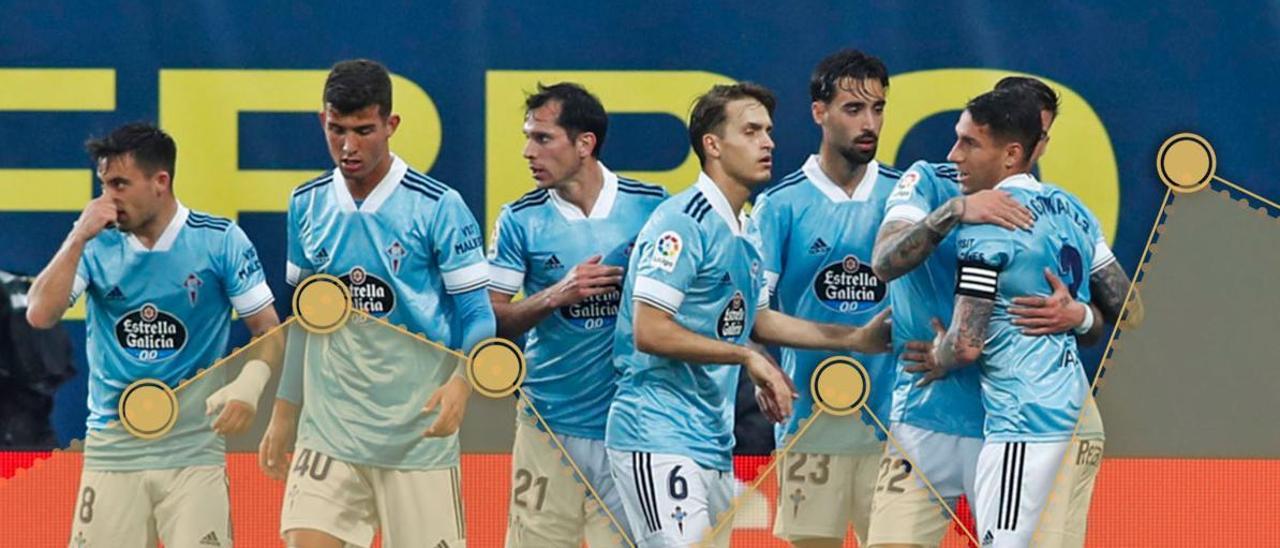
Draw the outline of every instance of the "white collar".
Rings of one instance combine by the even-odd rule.
[[[718,215],[722,218],[735,236],[743,236],[742,228],[745,220],[745,213],[735,216],[729,202],[714,181],[704,172],[700,171],[698,179],[695,185],[698,190],[702,192]]]
[[[566,220],[573,221],[588,219],[604,219],[608,217],[616,200],[618,188],[618,177],[601,162],[597,161],[603,176],[603,183],[600,191],[589,215],[584,217],[581,209],[561,197],[555,189],[549,189],[551,200],[555,207]]]
[[[126,238],[131,249],[136,252],[165,252],[170,250],[178,235],[188,218],[190,210],[184,206],[181,202],[177,202],[177,208],[173,217],[153,246],[150,250],[139,240],[135,234],[129,233]]]
[[[1033,176],[1027,173],[1019,173],[1006,178],[996,185],[994,188],[1010,187],[1011,188],[1021,188],[1039,192],[1042,186]]]
[[[879,174],[879,166],[877,161],[873,160],[868,163],[864,175],[857,185],[852,196],[846,194],[844,190],[830,179],[821,169],[819,156],[815,154],[809,156],[802,169],[805,175],[815,187],[835,203],[852,202],[865,202],[870,196]]]
[[[375,213],[394,191],[407,171],[408,165],[395,154],[391,154],[391,165],[386,175],[374,188],[357,209],[357,207],[340,169],[335,167],[333,171],[333,179],[337,201],[340,209],[349,212],[357,211],[368,213]]]

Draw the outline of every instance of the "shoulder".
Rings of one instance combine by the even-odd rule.
[[[883,178],[894,180],[900,179],[904,172],[891,166],[881,164],[877,162],[878,175]]]
[[[295,187],[291,195],[291,200],[296,200],[312,193],[316,190],[325,186],[333,181],[333,171],[330,170]]]
[[[455,195],[460,202],[461,197],[453,188],[412,168],[407,168],[404,176],[401,180],[401,186],[412,193],[430,202],[439,202],[447,200],[452,200]]]
[[[230,219],[194,210],[191,209],[185,223],[185,228],[200,230],[206,230],[223,233],[229,232],[235,225]]]
[[[525,194],[518,199],[504,206],[509,215],[514,216],[518,215],[523,216],[527,215],[541,206],[548,204],[550,199],[550,193],[545,189],[538,188]]]
[[[809,180],[802,170],[796,170],[762,192],[760,196],[775,200],[782,199],[782,197],[793,195],[798,190],[803,187],[798,184]]]
[[[958,172],[953,164],[949,163],[937,163],[921,160],[913,163],[900,177],[907,177],[914,173],[914,177],[918,177],[921,179],[935,182],[942,179],[947,179],[955,183],[958,179]]]
[[[661,186],[647,183],[626,177],[618,176],[618,190],[620,194],[630,195],[635,198],[644,200],[645,199],[659,203],[669,197],[668,192]]]

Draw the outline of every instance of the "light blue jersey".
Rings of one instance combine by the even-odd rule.
[[[614,342],[614,361],[621,375],[609,413],[605,445],[613,450],[683,455],[708,469],[731,471],[735,403],[739,364],[692,364],[636,350],[634,343],[633,325],[636,300],[668,312],[683,327],[699,335],[736,344],[747,343],[758,310],[768,306],[758,234],[749,222],[746,229],[714,182],[703,173],[694,186],[662,203],[641,231],[627,270]]]
[[[872,273],[871,256],[886,201],[902,173],[871,161],[851,197],[822,172],[817,156],[811,156],[802,168],[764,193],[758,200],[751,217],[759,227],[764,247],[766,278],[775,296],[777,309],[789,315],[816,322],[862,326],[889,304],[888,285]],[[893,354],[868,355],[857,353],[781,348],[782,368],[792,377],[800,393],[790,420],[776,429],[778,448],[812,415],[814,400],[809,389],[811,376],[819,363],[834,355],[851,355],[866,367],[872,383],[866,408],[887,426],[896,370]],[[844,417],[827,416],[810,426],[794,448],[805,453],[856,454],[880,452],[884,435],[869,416],[861,414]]]
[[[390,171],[359,206],[354,202],[341,173],[336,169],[295,189],[290,201],[288,219],[288,280],[292,285],[314,272],[336,275],[350,287],[354,307],[454,349],[461,345],[452,321],[459,312],[451,296],[488,286],[488,276],[480,228],[456,191],[408,167],[401,159],[393,156]],[[457,362],[451,355],[393,333],[387,327],[353,316],[346,327],[328,335],[310,335],[305,344],[303,398],[298,444],[346,462],[402,469],[437,469],[458,464],[457,436],[425,439],[422,435],[437,415],[420,413],[432,392],[449,379]],[[280,389],[286,399],[288,376]]]
[[[176,214],[150,250],[133,235],[108,228],[86,245],[76,273],[71,301],[87,293],[88,429],[84,463],[88,469],[122,471],[224,464],[224,441],[210,429],[214,416],[204,415],[204,399],[225,384],[226,374],[220,367],[178,393],[181,408],[177,424],[162,438],[151,441],[134,438],[117,425],[107,426],[118,418],[117,407],[122,390],[138,379],[155,378],[174,388],[214,364],[226,354],[233,307],[241,316],[253,315],[273,303],[272,293],[266,285],[257,253],[241,229],[229,220],[192,211],[179,204]]]
[[[531,296],[561,281],[572,268],[594,255],[603,255],[605,264],[625,267],[637,234],[655,208],[669,196],[663,188],[616,176],[601,165],[604,176],[603,186],[590,214],[585,217],[580,209],[559,197],[554,189],[538,189],[503,207],[498,217],[490,253],[491,290],[513,295],[522,290]],[[529,330],[525,353],[529,369],[523,388],[554,433],[603,441],[607,415],[617,375],[612,365],[614,328],[621,297],[621,286],[615,290],[557,310]]]
[[[939,243],[931,255],[913,270],[890,282],[894,354],[899,357],[899,373],[893,393],[891,420],[934,431],[959,436],[981,438],[984,413],[981,403],[979,376],[975,368],[961,368],[924,387],[916,387],[921,375],[901,372],[905,364],[900,358],[908,341],[933,341],[934,333],[930,321],[936,317],[945,324],[950,322],[953,310],[956,269],[956,239],[953,233]],[[953,164],[936,164],[918,161],[906,171],[887,201],[884,223],[899,221],[915,223],[952,198],[962,195]]]
[[[958,295],[995,300],[986,343],[980,359],[982,398],[986,410],[985,437],[990,442],[1045,442],[1070,440],[1090,385],[1081,366],[1074,333],[1041,336],[1025,336],[1007,311],[1014,297],[1025,295],[1049,295],[1052,291],[1044,275],[1046,267],[1059,277],[1078,301],[1089,302],[1089,274],[1114,261],[1095,217],[1074,196],[1053,185],[1037,182],[1031,175],[1022,174],[1003,180],[996,188],[1006,191],[1030,210],[1034,218],[1033,229],[1013,231],[990,225],[966,225],[958,230],[959,275],[955,287]]]

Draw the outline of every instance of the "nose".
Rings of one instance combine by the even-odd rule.
[[[876,115],[873,110],[874,109],[866,108],[862,114],[858,119],[859,129],[865,131],[870,130],[874,128]]]
[[[522,156],[527,159],[532,159],[534,156],[533,150],[534,144],[532,139],[526,139],[526,143],[524,147],[522,152]]]
[[[950,162],[955,163],[959,163],[964,159],[958,148],[958,143],[952,147],[952,148],[949,152],[946,159]]]
[[[358,150],[358,136],[351,132],[350,132],[342,137],[342,152],[353,152]]]
[[[770,134],[764,133],[762,145],[762,149],[763,148],[768,151],[772,151],[775,147],[775,143]]]

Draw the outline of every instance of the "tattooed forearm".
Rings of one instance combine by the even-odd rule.
[[[958,197],[946,202],[917,223],[899,222],[890,222],[881,227],[873,253],[872,266],[874,271],[881,279],[889,281],[909,272],[923,262],[960,221],[964,212],[964,198]]]
[[[1093,273],[1090,278],[1090,289],[1094,300],[1107,323],[1116,323],[1123,310],[1124,316],[1123,328],[1134,328],[1141,324],[1145,314],[1144,307],[1136,286],[1130,297],[1129,293],[1130,279],[1118,261],[1113,262]],[[1127,307],[1125,307],[1126,295],[1131,299]]]
[[[994,307],[994,301],[961,295],[956,297],[956,302],[951,324],[937,348],[935,356],[939,367],[949,370],[976,361],[980,356],[984,347],[991,315]]]

